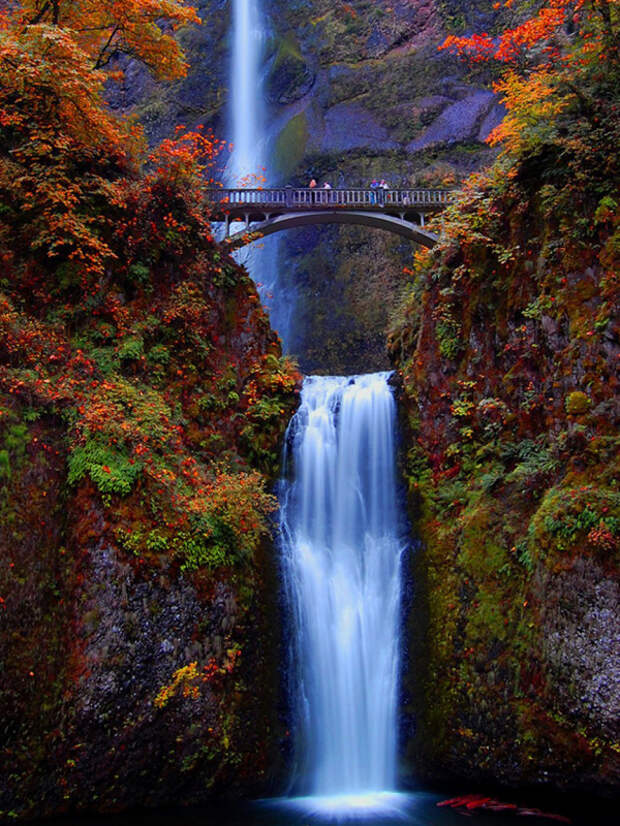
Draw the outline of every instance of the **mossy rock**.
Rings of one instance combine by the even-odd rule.
[[[287,38],[281,41],[274,58],[272,67],[266,80],[266,91],[269,99],[274,103],[286,105],[298,100],[308,93],[314,84],[315,75],[305,61],[299,49],[291,39]]]
[[[591,401],[587,395],[580,391],[574,391],[567,396],[565,400],[565,407],[567,414],[577,416],[582,415],[588,412],[591,405]]]
[[[279,174],[283,179],[288,179],[299,166],[304,156],[309,136],[307,115],[303,112],[290,119],[276,140],[275,151],[276,167]]]

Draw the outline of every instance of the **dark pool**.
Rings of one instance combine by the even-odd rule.
[[[47,826],[332,826],[339,824],[366,826],[477,826],[516,826],[527,823],[533,826],[548,826],[567,822],[558,816],[569,817],[573,826],[612,826],[618,822],[610,806],[600,803],[580,806],[560,798],[553,802],[537,803],[529,808],[538,808],[550,816],[527,813],[523,801],[521,814],[474,813],[436,806],[447,796],[429,792],[412,792],[384,796],[378,800],[328,801],[324,803],[302,798],[294,800],[280,799],[241,803],[223,803],[206,808],[165,810],[109,816],[79,816],[47,821]]]

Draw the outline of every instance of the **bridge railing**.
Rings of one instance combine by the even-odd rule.
[[[232,208],[254,205],[258,206],[287,209],[330,206],[339,206],[351,208],[360,208],[376,206],[429,207],[435,205],[446,205],[454,199],[454,192],[449,190],[403,189],[384,189],[380,188],[362,189],[285,188],[261,189],[208,189],[208,199],[225,209],[225,204]]]

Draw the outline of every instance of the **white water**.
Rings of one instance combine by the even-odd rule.
[[[371,807],[396,786],[397,708],[400,591],[401,525],[397,503],[394,435],[395,407],[386,372],[356,377],[309,377],[304,382],[300,408],[291,422],[288,435],[294,478],[282,486],[283,567],[293,621],[294,671],[293,681],[296,685],[297,788],[311,798],[306,808],[334,810]]]
[[[231,186],[243,186],[251,188],[264,185],[263,176],[273,179],[267,129],[267,116],[263,83],[263,61],[265,44],[268,34],[260,6],[259,0],[232,0],[232,51],[230,61],[231,117],[233,150],[226,172],[227,183]],[[268,310],[272,325],[278,332],[285,345],[289,337],[291,297],[285,294],[278,279],[278,238],[269,238],[258,242],[236,254],[236,259],[246,267],[257,285],[262,303]]]
[[[261,64],[265,34],[261,25],[258,0],[233,0],[232,24],[233,28],[233,46],[231,58],[231,92],[233,147],[230,175],[232,184],[240,185],[249,176],[260,175],[265,164],[264,137],[264,113],[261,77]]]

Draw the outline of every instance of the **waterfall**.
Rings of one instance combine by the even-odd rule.
[[[283,568],[293,628],[297,756],[296,786],[311,797],[355,800],[396,788],[397,700],[399,658],[400,560],[403,548],[403,529],[397,501],[395,461],[395,405],[386,372],[354,377],[308,377],[304,382],[300,408],[289,425],[286,462],[292,464],[293,479],[281,485],[281,517]]]
[[[231,178],[237,184],[248,176],[257,175],[265,164],[264,151],[264,112],[262,111],[261,68],[264,34],[260,22],[260,12],[257,0],[233,0],[232,24],[233,28],[233,44],[231,64],[231,91],[233,147]]]
[[[270,157],[262,66],[264,47],[267,37],[267,28],[263,20],[259,0],[232,0],[232,50],[230,64],[230,110],[233,151],[227,170],[227,183],[231,186],[245,185],[251,187],[261,185],[253,176],[268,175],[273,183],[272,158]],[[257,285],[262,303],[268,310],[272,324],[286,345],[289,336],[292,296],[284,294],[278,279],[278,238],[269,238],[236,255],[238,261],[244,264]]]
[[[304,383],[300,408],[290,424],[287,438],[294,471],[293,481],[280,483],[283,570],[293,625],[293,649],[296,692],[297,787],[316,800],[358,800],[392,791],[396,785],[397,709],[400,588],[401,518],[397,507],[394,434],[395,408],[386,373],[354,377],[309,377]],[[261,76],[262,45],[265,39],[257,0],[233,0],[233,51],[231,59],[232,120],[234,148],[230,174],[236,179],[256,173],[266,164],[266,127]],[[289,310],[286,296],[278,294],[275,248],[267,246],[245,262],[255,281],[262,282],[261,297],[269,308],[272,324],[284,338]]]

